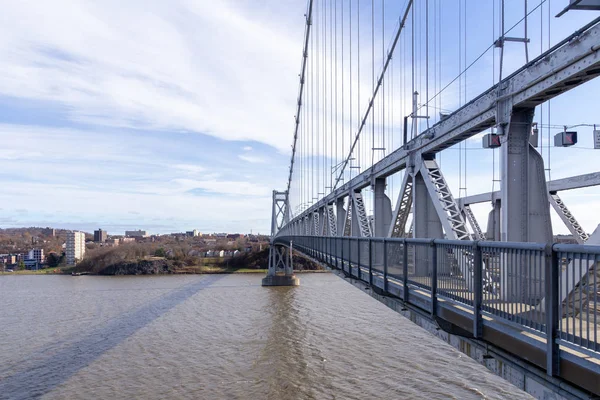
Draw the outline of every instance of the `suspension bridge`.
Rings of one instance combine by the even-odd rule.
[[[381,0],[308,0],[287,188],[273,192],[271,255],[265,285],[298,285],[293,272],[292,249],[333,269],[386,304],[407,314],[410,318],[456,346],[491,369],[537,397],[587,398],[600,395],[600,267],[600,229],[596,212],[600,192],[593,192],[600,183],[597,160],[600,153],[600,126],[593,125],[598,113],[584,111],[597,95],[596,77],[600,74],[600,1],[498,0],[479,2],[464,0],[409,0],[391,3]],[[582,225],[563,200],[577,190],[588,190],[595,202]],[[555,232],[569,232],[570,243],[557,243]],[[580,110],[588,121],[569,122]]]

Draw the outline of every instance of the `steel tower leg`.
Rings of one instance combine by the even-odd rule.
[[[493,209],[489,212],[488,216],[487,231],[485,236],[487,240],[500,241],[501,236],[500,233],[501,208],[500,200],[493,201]]]
[[[290,242],[289,248],[275,244],[271,244],[269,252],[269,267],[267,276],[262,281],[262,286],[299,286],[299,279],[293,274],[292,253],[292,242]]]
[[[418,170],[413,176],[413,226],[415,238],[444,238],[442,224],[427,188],[424,178]],[[413,259],[415,276],[428,276],[432,266],[431,253],[429,248],[420,246],[413,249],[414,255]],[[412,250],[409,245],[407,251]]]
[[[337,235],[340,236],[344,236],[344,231],[346,211],[344,208],[344,197],[340,197],[336,199],[336,209],[337,231]]]
[[[504,135],[501,150],[501,241],[549,243],[553,241],[548,194],[542,157],[530,143],[529,139],[534,113],[534,108],[513,108],[507,125],[503,126]],[[517,261],[521,267],[511,271],[506,263],[501,264],[500,277],[501,298],[506,301],[522,302],[526,293],[529,300],[544,296],[537,281],[545,281],[544,270],[537,276],[532,275],[535,269],[527,268],[528,262],[526,256]]]
[[[534,108],[515,108],[505,129],[504,141],[501,148],[501,235],[502,241],[549,243],[553,240],[548,194],[545,177],[543,160],[539,153],[529,144],[529,137],[534,114]]]

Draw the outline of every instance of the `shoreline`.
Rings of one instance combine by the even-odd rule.
[[[153,276],[166,275],[164,276],[173,275],[194,275],[217,274],[261,274],[266,275],[268,270],[266,269],[260,269],[252,270],[243,268],[236,270],[206,271],[201,272],[183,271],[176,271],[172,273],[158,274],[122,274],[116,275],[98,274],[88,273],[84,272],[77,276]],[[70,272],[57,272],[40,270],[36,271],[26,270],[27,271],[0,272],[0,276],[7,275],[5,276],[28,275],[49,275],[72,276]],[[294,271],[294,274],[319,273],[331,273],[327,270],[301,270],[297,271]]]

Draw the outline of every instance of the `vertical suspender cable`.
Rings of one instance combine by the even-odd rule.
[[[349,59],[350,63],[349,70],[349,83],[350,87],[349,90],[350,94],[349,99],[349,117],[350,117],[348,133],[349,137],[349,144],[350,146],[353,126],[353,94],[352,69],[352,65],[353,61],[352,56],[352,0],[350,0],[349,21]],[[350,168],[348,176],[349,180],[352,178],[352,172]]]
[[[316,79],[314,72],[316,61],[316,54],[314,50],[315,46],[315,41],[311,36],[311,52],[313,56],[311,60],[311,105],[311,124],[310,163],[310,168],[311,172],[310,177],[310,204],[312,204],[314,200],[314,141],[315,131],[314,127],[315,123],[315,94],[314,96]],[[315,36],[317,36],[317,31],[315,26]],[[315,20],[318,22],[316,18],[316,12],[315,15]],[[319,9],[316,6],[315,9]]]
[[[429,0],[426,0],[426,40],[426,80],[425,78],[426,84],[426,116],[429,117],[429,4]],[[429,118],[427,118],[426,121],[428,130],[430,126],[429,123]]]
[[[468,71],[467,64],[467,6],[467,0],[465,0],[464,7],[464,16],[463,20],[464,28],[464,62],[463,64],[465,68],[464,75],[464,91],[463,89],[464,97],[464,101],[463,105],[467,103],[467,75]],[[468,150],[467,152],[468,141],[464,141],[464,196],[467,196],[467,186],[468,164],[467,165]]]
[[[360,122],[360,0],[356,0],[356,50],[358,61],[356,66],[357,70],[356,74],[357,76],[358,87],[356,89],[358,93],[357,101],[356,106],[356,116],[359,117]],[[360,142],[358,142],[358,151],[357,158],[359,171],[360,173],[361,153],[361,149]],[[352,173],[349,178],[352,179]]]
[[[334,65],[333,52],[333,11],[336,11],[336,3],[333,8],[330,5],[330,56],[329,60],[330,64],[330,126],[330,136],[329,157],[328,162],[329,168],[326,170],[329,175],[329,188],[332,188],[332,179],[331,168],[333,157],[334,121],[335,123],[335,135],[337,138],[337,91],[336,93],[335,100],[333,96],[334,83],[333,78]],[[337,76],[337,59],[335,59],[336,74]],[[337,78],[334,85],[337,89]],[[334,104],[335,106],[335,116],[334,113]],[[337,53],[337,47],[336,49],[336,55]],[[337,2],[337,0],[332,1]]]
[[[339,112],[338,105],[338,80],[337,76],[338,72],[338,48],[337,35],[338,31],[337,24],[337,0],[334,0],[334,11],[335,15],[334,19],[335,55],[335,91],[336,93],[335,100],[335,155],[330,174],[331,178],[330,183],[330,187],[333,187],[333,178],[334,168],[338,161],[338,116]]]
[[[458,50],[459,54],[458,58],[459,64],[459,106],[462,106],[462,100],[463,102],[462,93],[462,42],[461,38],[462,30],[462,0],[458,0],[458,11],[459,15],[458,32]],[[460,192],[462,188],[462,149],[463,143],[461,140],[459,143],[459,184],[458,191],[460,197]]]
[[[551,47],[551,0],[548,0],[548,8],[547,13],[548,21],[547,26],[548,24],[548,49],[552,48]],[[548,180],[551,180],[551,147],[552,146],[548,145]],[[547,108],[548,116],[547,120],[549,126],[551,124],[551,113],[550,109],[551,105],[551,99],[549,99]],[[547,132],[548,136],[548,141],[550,144],[550,127]]]
[[[385,126],[386,128],[385,119],[385,104],[386,98],[385,83],[383,87],[382,106],[382,126],[381,131],[382,135],[380,139],[381,144],[379,147],[386,149],[385,136],[386,138],[385,131]],[[385,61],[385,51],[384,47],[385,39],[385,4],[384,0],[381,1],[382,23],[381,54],[382,58],[382,68]],[[388,79],[383,82],[388,83]],[[389,97],[389,89],[387,92]],[[385,157],[385,149],[383,155]],[[379,157],[380,160],[383,157]],[[390,69],[393,71],[393,68]]]
[[[327,138],[330,133],[328,129],[328,122],[330,118],[328,114],[328,103],[330,100],[327,95],[328,84],[327,73],[328,60],[327,55],[327,4],[327,0],[324,0],[323,5],[323,17],[324,21],[323,26],[323,75],[324,75],[323,82],[323,112],[324,116],[323,143],[323,162],[322,177],[323,181],[322,185],[323,189],[323,197],[326,193],[326,161],[328,149],[327,142]]]
[[[371,32],[372,36],[371,40],[372,60],[371,70],[372,74],[372,92],[374,92],[375,84],[375,76],[374,69],[375,53],[374,30],[375,32],[374,23],[374,0],[371,0]],[[372,142],[371,159],[371,165],[373,165],[374,161],[375,137],[375,114],[373,111],[371,119]]]

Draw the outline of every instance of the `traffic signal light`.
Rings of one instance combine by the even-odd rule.
[[[573,145],[577,143],[577,132],[573,131],[566,131],[556,134],[554,137],[554,146],[557,147],[568,147]]]
[[[501,146],[500,137],[500,135],[492,134],[487,134],[483,136],[483,148],[496,148]]]

